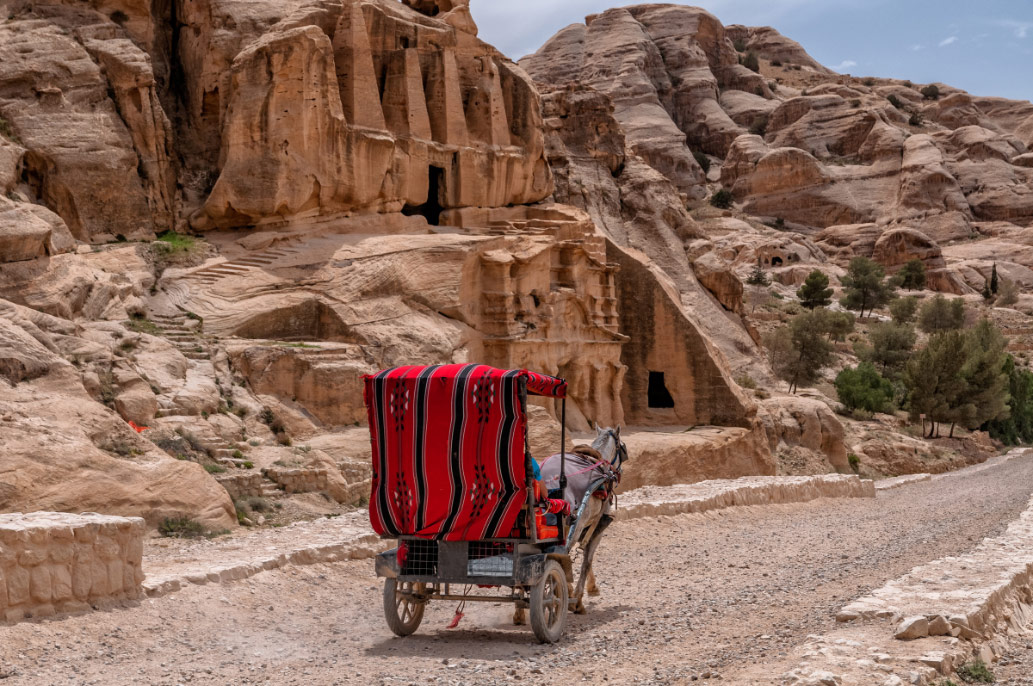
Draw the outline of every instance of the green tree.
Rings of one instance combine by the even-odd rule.
[[[739,57],[739,62],[748,69],[755,72],[759,72],[760,66],[758,57],[756,53],[750,50],[744,57]]]
[[[763,270],[761,264],[761,258],[758,257],[755,266],[751,272],[747,279],[747,284],[753,286],[765,286],[769,285],[770,281],[766,274]]]
[[[961,374],[965,361],[965,336],[959,331],[952,330],[934,334],[926,347],[911,357],[904,370],[903,382],[907,392],[907,400],[912,421],[917,421],[923,413],[928,421],[928,438],[939,437],[939,423],[955,421],[957,409],[964,401],[967,385]]]
[[[901,287],[907,290],[920,290],[924,288],[926,284],[926,276],[924,263],[920,260],[916,258],[908,261],[900,270],[896,275]]]
[[[918,314],[918,326],[922,331],[930,334],[959,329],[964,326],[966,312],[963,298],[956,298],[950,301],[938,294],[923,304]]]
[[[862,318],[866,310],[870,313],[876,308],[883,306],[893,298],[893,287],[886,282],[884,270],[881,265],[866,257],[855,257],[850,262],[847,273],[841,280],[844,287],[844,295],[840,301],[841,305],[848,309],[858,311]]]
[[[996,295],[999,290],[999,279],[997,270],[996,263],[994,263],[992,268],[992,272],[990,282],[990,289],[992,294]]]
[[[984,286],[981,292],[982,297],[985,301],[989,301],[993,299],[993,295],[989,281],[984,280]]]
[[[711,164],[710,158],[705,154],[699,151],[695,151],[693,154],[695,160],[700,166],[705,174],[709,172]]]
[[[861,410],[869,412],[889,412],[893,409],[894,389],[892,383],[881,376],[878,372],[870,363],[863,362],[855,368],[847,368],[839,373],[835,381],[835,385],[839,399],[850,411]]]
[[[937,100],[940,96],[940,92],[939,88],[935,84],[931,84],[921,89],[921,92],[925,99]]]
[[[842,341],[844,338],[855,330],[855,318],[853,314],[849,312],[837,311],[826,311],[825,322],[828,335],[830,341]]]
[[[826,338],[827,330],[826,310],[813,310],[798,315],[791,320],[789,324],[778,329],[768,336],[765,342],[768,348],[771,365],[777,376],[789,384],[789,392],[794,394],[799,385],[811,385],[820,378],[821,370],[829,365],[833,358],[833,346]]]
[[[955,421],[972,431],[990,421],[1006,417],[1008,410],[1008,376],[1005,371],[1006,353],[1006,340],[998,328],[984,317],[965,335],[965,363],[960,374],[967,386],[964,402],[958,407]]]
[[[797,295],[800,300],[802,306],[812,310],[819,307],[825,307],[831,303],[831,297],[833,293],[833,289],[829,287],[829,277],[819,270],[813,270],[807,277],[804,284],[797,291]]]
[[[894,322],[898,324],[910,324],[915,318],[918,307],[918,298],[913,296],[896,299],[890,303],[889,308],[891,316]]]
[[[892,379],[897,378],[912,355],[917,338],[914,328],[910,325],[889,322],[876,324],[871,327],[869,335],[870,345],[863,347],[859,346],[856,350],[859,358],[877,366],[883,375]]]
[[[1008,445],[1026,444],[1033,443],[1033,373],[1016,365],[1015,359],[1009,355],[1006,359],[1003,370],[1008,377],[1009,411],[1007,416],[989,421],[983,428],[988,431],[991,437]]]

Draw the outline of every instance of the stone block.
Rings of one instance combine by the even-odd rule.
[[[73,598],[72,579],[72,575],[68,565],[56,564],[51,567],[51,577],[53,592],[53,600],[59,602],[71,600]]]
[[[14,567],[7,573],[7,580],[8,602],[11,607],[15,607],[27,604],[30,600],[30,576],[29,571],[21,567]]]
[[[50,570],[46,565],[39,565],[32,568],[30,572],[30,598],[36,603],[49,603],[53,597],[53,591]]]
[[[92,584],[92,579],[91,566],[88,561],[78,561],[73,565],[72,578],[72,586],[73,596],[80,601],[86,601],[89,597]]]

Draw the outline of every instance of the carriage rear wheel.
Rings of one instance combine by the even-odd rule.
[[[568,606],[568,590],[566,577],[561,565],[554,560],[548,560],[541,580],[531,589],[530,600],[530,621],[533,632],[541,643],[553,643],[559,640],[565,628]]]
[[[424,587],[423,583],[405,582],[400,583],[395,579],[386,579],[383,596],[385,617],[388,625],[392,632],[400,637],[408,636],[415,632],[423,619],[426,601],[417,601],[412,594],[417,593],[423,593]]]

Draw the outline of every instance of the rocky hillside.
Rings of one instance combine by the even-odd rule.
[[[846,470],[848,450],[860,451],[872,473],[941,469],[973,458],[901,435],[895,417],[867,424],[837,419],[835,393],[825,386],[796,397],[781,393],[765,357],[760,334],[786,317],[787,308],[750,302],[744,276],[759,260],[776,281],[770,293],[786,302],[815,265],[837,278],[851,257],[867,254],[893,271],[915,256],[925,263],[933,289],[976,297],[995,261],[1004,278],[1033,287],[1024,239],[1033,215],[1033,106],[900,83],[835,75],[770,28],[725,27],[701,9],[655,5],[612,10],[564,30],[519,66],[479,39],[466,0],[274,0],[135,3],[130,0],[12,1],[0,19],[0,428],[0,510],[57,509],[144,515],[153,526],[194,519],[210,528],[331,514],[366,497],[370,477],[360,377],[383,366],[473,361],[532,368],[569,379],[571,429],[623,424],[636,460],[635,485],[789,471]],[[534,454],[554,451],[555,407],[534,409]],[[1015,310],[999,313],[1016,330],[1033,329],[1025,295]],[[720,211],[707,202],[724,188],[735,205]]]

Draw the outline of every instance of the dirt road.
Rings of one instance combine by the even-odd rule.
[[[997,534],[1024,509],[1033,491],[1033,458],[1021,458],[991,469],[958,474],[881,493],[876,500],[831,500],[619,523],[611,528],[599,554],[600,597],[591,601],[588,615],[571,617],[566,640],[555,646],[536,645],[528,628],[511,626],[509,605],[469,606],[458,630],[445,629],[455,605],[431,605],[419,633],[405,640],[393,639],[382,619],[380,588],[369,561],[284,569],[230,584],[193,587],[172,595],[105,612],[0,628],[0,680],[4,684],[473,684],[594,682],[677,684],[720,677],[721,683],[750,683],[745,673],[785,671],[779,659],[810,634],[830,630],[835,612],[848,601],[928,560],[965,551],[985,536]]]

